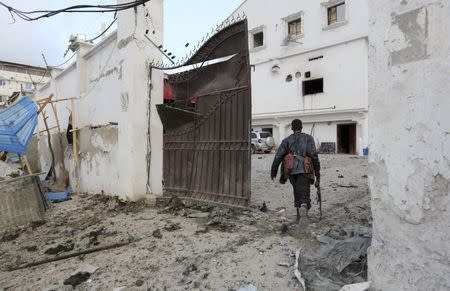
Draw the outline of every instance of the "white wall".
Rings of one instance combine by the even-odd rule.
[[[403,1],[378,0],[370,2],[370,87],[369,91],[370,99],[370,187],[372,199],[373,227],[373,240],[369,255],[369,276],[375,290],[450,290],[450,213],[449,209],[450,191],[450,122],[449,111],[450,41],[447,36],[450,23],[450,1],[415,0]]]
[[[81,43],[76,62],[53,79],[51,83],[40,90],[38,94],[45,98],[53,92],[55,99],[74,98],[77,113],[75,123],[78,130],[79,149],[78,154],[79,191],[89,193],[98,193],[102,192],[133,200],[162,195],[162,157],[158,158],[152,155],[162,155],[162,126],[157,115],[155,104],[163,103],[162,88],[162,72],[154,72],[150,81],[150,62],[160,58],[160,53],[143,36],[150,22],[145,20],[147,13],[152,20],[152,27],[157,33],[152,36],[156,43],[161,43],[163,35],[163,21],[162,0],[158,0],[144,6],[118,13],[118,31],[111,34],[94,47],[90,44]],[[59,122],[66,131],[71,108],[71,100],[57,103]],[[42,169],[48,169],[50,159],[46,138],[40,135],[40,158]],[[70,171],[71,181],[74,182],[72,159],[72,147],[66,147],[65,152],[66,168]],[[48,124],[50,128],[57,124],[52,112],[47,105]],[[44,126],[40,118],[38,129],[42,130]],[[57,165],[59,172],[61,168],[61,158]],[[57,131],[53,129],[52,136]],[[57,142],[56,135],[53,139]]]
[[[336,107],[336,110],[351,109],[358,109],[365,110],[367,106],[367,69],[365,60],[367,60],[367,50],[366,39],[359,40],[325,49],[318,50],[313,52],[282,59],[277,62],[281,69],[277,72],[272,72],[273,62],[263,63],[252,69],[252,94],[253,116],[257,118],[261,114],[270,114],[277,115],[288,112],[307,112],[319,110],[335,111],[330,107]],[[324,78],[324,93],[303,96],[302,87],[302,81],[318,78]],[[311,61],[308,59],[323,55],[323,59]],[[286,82],[286,78],[289,74],[293,76],[292,82]],[[305,72],[311,72],[311,78],[305,78]],[[301,72],[301,78],[296,78],[296,72]]]

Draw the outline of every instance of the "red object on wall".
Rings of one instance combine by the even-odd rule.
[[[164,79],[164,100],[174,101],[175,99],[175,97],[173,93],[172,89],[168,80],[166,79]]]

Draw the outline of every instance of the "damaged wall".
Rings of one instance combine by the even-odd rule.
[[[447,31],[450,24],[450,1],[424,0],[370,0],[370,48],[369,85],[370,159],[370,186],[372,198],[373,226],[373,241],[369,254],[369,276],[375,290],[450,290],[450,251],[449,247],[450,235],[449,193],[450,189],[450,100],[448,96],[450,89],[450,42]]]
[[[162,194],[162,178],[155,174],[150,177],[148,164],[155,168],[162,169],[162,162],[156,158],[150,161],[150,142],[155,153],[162,152],[162,124],[151,113],[150,104],[162,103],[162,72],[153,73],[154,79],[161,78],[161,83],[153,79],[153,88],[150,88],[149,63],[160,58],[160,53],[144,37],[146,30],[155,31],[153,37],[156,43],[162,43],[163,27],[162,0],[158,0],[146,5],[118,13],[118,29],[95,45],[81,41],[77,53],[77,60],[59,75],[53,76],[52,81],[38,92],[39,99],[54,94],[53,100],[75,98],[76,117],[75,124],[78,129],[78,157],[79,191],[87,193],[105,193],[133,200]],[[63,135],[63,146],[65,165],[70,174],[71,185],[74,181],[73,152],[72,145],[67,144],[66,132],[71,112],[71,100],[55,103]],[[39,135],[39,150],[41,169],[48,169],[51,162],[45,131]],[[56,158],[56,171],[59,176],[62,169],[61,155],[57,128],[51,129],[52,143]],[[50,106],[46,106],[49,128],[55,127],[57,124]],[[40,117],[38,130],[42,131],[45,127]]]

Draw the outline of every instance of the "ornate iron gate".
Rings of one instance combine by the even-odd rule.
[[[250,200],[250,175],[251,171],[250,156],[251,106],[251,93],[247,21],[243,20],[223,28],[205,42],[200,48],[183,66],[194,65],[192,69],[176,74],[169,75],[169,81],[176,99],[175,103],[157,106],[165,130],[163,173],[165,195],[239,206],[247,206]]]

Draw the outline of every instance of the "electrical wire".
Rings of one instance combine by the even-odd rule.
[[[117,20],[117,18],[114,18],[112,22],[110,24],[105,30],[95,37],[91,39],[87,40],[87,42],[92,42],[94,41],[106,33],[112,26]]]
[[[77,53],[73,53],[71,57],[62,63],[58,65],[52,66],[53,67],[58,68],[56,67],[60,67],[64,65],[70,61],[76,54]]]
[[[23,11],[19,10],[0,1],[0,5],[7,9],[10,13],[14,24],[15,21],[15,16],[16,16],[26,21],[34,21],[38,20],[42,18],[48,18],[56,15],[62,13],[95,13],[116,12],[133,8],[143,5],[151,0],[137,0],[120,4],[104,5],[77,5],[64,8],[56,10],[45,10],[27,11]],[[37,16],[33,16],[37,14],[41,14]]]

